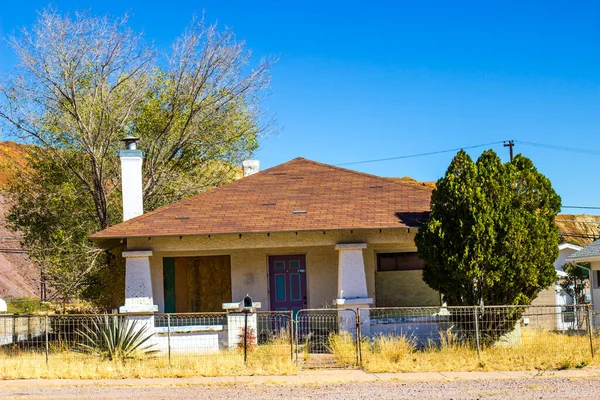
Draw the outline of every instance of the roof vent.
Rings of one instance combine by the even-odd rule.
[[[260,205],[264,206],[274,206],[277,204],[275,203],[264,203]]]
[[[384,187],[381,185],[372,185],[374,186],[369,186],[370,189],[380,189]]]
[[[295,214],[307,214],[307,210],[293,210],[292,213]]]

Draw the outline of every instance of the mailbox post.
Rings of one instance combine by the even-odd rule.
[[[228,342],[229,348],[240,347],[242,344],[244,348],[244,358],[246,361],[248,341],[248,329],[252,329],[256,330],[258,325],[256,310],[261,308],[261,302],[255,302],[248,294],[242,301],[231,303],[223,303],[223,309],[228,312],[227,317]]]
[[[244,351],[244,362],[246,365],[247,359],[247,347],[248,325],[248,315],[253,309],[253,301],[251,297],[247,294],[243,301],[244,324],[244,335],[243,339]]]

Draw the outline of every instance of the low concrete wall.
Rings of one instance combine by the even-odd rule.
[[[449,316],[439,316],[432,320],[432,317],[410,317],[388,318],[371,318],[371,337],[382,336],[404,336],[411,340],[414,340],[418,347],[422,347],[431,344],[439,345],[441,337],[440,332],[445,332],[450,328]]]
[[[218,326],[191,326],[187,327],[177,327],[171,328],[170,341],[171,354],[199,355],[212,354],[228,348],[227,341],[227,332],[226,327]],[[153,347],[165,355],[168,351],[169,345],[169,335],[166,328],[155,328],[155,334],[151,341],[155,346]]]
[[[4,316],[0,316],[0,345],[9,345],[14,343],[35,340],[37,341],[42,340],[45,335],[45,317],[31,316],[13,316],[8,314]]]

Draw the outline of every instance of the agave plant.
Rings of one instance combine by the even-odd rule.
[[[93,320],[91,326],[84,326],[84,330],[78,330],[77,334],[83,339],[83,343],[77,344],[86,351],[100,356],[105,359],[112,360],[124,360],[133,357],[134,353],[150,354],[159,351],[151,349],[155,344],[144,345],[155,333],[148,334],[148,327],[145,325],[137,327],[137,321],[131,321],[121,316],[114,316],[110,317],[107,315]]]

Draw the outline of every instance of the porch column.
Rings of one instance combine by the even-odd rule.
[[[338,298],[334,301],[339,309],[348,309],[353,310],[358,313],[358,308],[367,308],[373,303],[373,299],[368,297],[363,251],[367,247],[367,243],[352,243],[350,244],[338,244],[335,249],[339,251],[338,274]],[[352,312],[342,313],[342,325],[344,329],[351,332],[355,332],[355,321],[349,317],[353,314]],[[370,333],[370,322],[367,313],[361,314],[361,333],[367,337]]]
[[[158,311],[158,307],[154,305],[152,289],[152,284],[149,259],[152,255],[152,250],[146,250],[142,251],[126,251],[121,254],[126,258],[125,306],[120,307],[120,313],[152,313]]]

